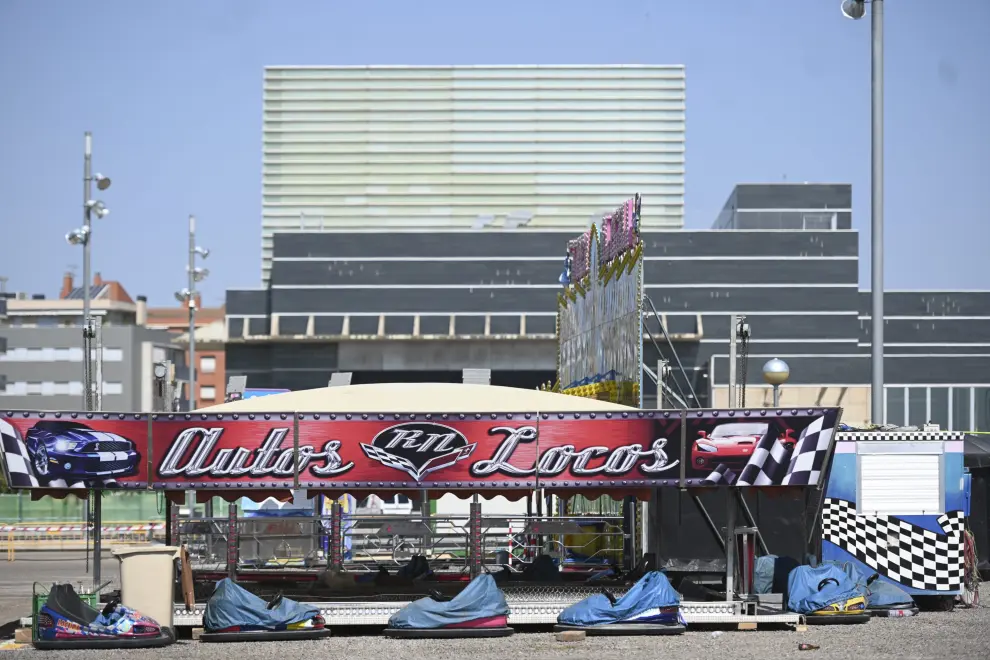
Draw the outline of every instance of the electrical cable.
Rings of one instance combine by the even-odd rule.
[[[671,339],[667,331],[655,306],[650,297],[644,294],[643,298],[649,304],[650,308],[657,320],[658,324],[666,339],[670,348],[672,355],[690,391],[694,404],[698,405],[700,401],[693,387],[693,385],[678,355]]]

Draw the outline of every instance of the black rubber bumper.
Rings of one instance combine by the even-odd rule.
[[[891,618],[908,617],[913,616],[918,614],[920,610],[917,606],[910,606],[908,607],[898,607],[886,609],[868,609],[868,612],[875,617],[887,617]]]
[[[104,650],[158,648],[170,645],[176,640],[167,632],[163,631],[161,635],[153,637],[106,638],[102,637],[81,637],[77,639],[37,640],[32,641],[34,647],[39,650]]]
[[[274,631],[247,631],[204,633],[200,635],[199,641],[206,643],[228,643],[261,642],[304,640],[309,640],[327,638],[331,636],[331,630],[328,628],[318,629],[284,630]]]
[[[618,623],[587,627],[559,624],[555,625],[554,632],[582,631],[591,636],[645,636],[678,635],[685,632],[685,626],[677,624]]]
[[[868,613],[861,614],[846,614],[824,615],[806,615],[805,620],[808,625],[851,625],[868,623],[872,616]]]
[[[388,637],[398,639],[457,639],[480,638],[497,638],[508,637],[514,634],[514,629],[506,627],[498,628],[446,628],[424,629],[402,628],[386,628],[384,634]]]

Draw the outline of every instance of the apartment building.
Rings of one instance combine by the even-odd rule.
[[[195,407],[214,405],[223,402],[225,389],[225,350],[226,334],[225,307],[205,308],[200,307],[200,296],[195,296],[196,312],[195,318],[196,330],[196,377],[197,389]],[[188,365],[189,325],[188,303],[184,303],[180,306],[170,307],[148,308],[146,326],[151,329],[167,331],[173,335],[173,341],[178,345],[186,348],[185,361]],[[183,389],[182,396],[184,400],[188,400],[188,391]]]
[[[6,318],[0,316],[0,345],[7,343],[0,355],[0,370],[6,378],[0,393],[0,405],[7,409],[44,410],[82,410],[84,394],[82,332],[84,289],[75,283],[71,275],[65,275],[58,298],[49,298],[43,294],[13,294],[5,300],[7,311]],[[101,395],[101,409],[113,411],[151,410],[152,403],[153,364],[170,359],[176,366],[176,376],[181,383],[187,380],[184,352],[171,333],[146,327],[147,303],[143,295],[133,299],[119,282],[103,280],[97,273],[90,285],[91,315],[100,319],[102,351],[95,355],[97,390]]]

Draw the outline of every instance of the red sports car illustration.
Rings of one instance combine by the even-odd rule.
[[[722,423],[709,434],[705,431],[699,431],[699,438],[694,442],[691,452],[691,464],[695,470],[713,469],[722,463],[731,469],[739,469],[746,465],[760,440],[766,435],[769,427],[767,423]],[[791,447],[795,442],[792,430],[788,428],[777,440]]]

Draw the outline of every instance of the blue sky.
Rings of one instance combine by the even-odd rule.
[[[204,303],[219,304],[227,287],[257,286],[260,279],[261,92],[265,64],[358,64],[683,63],[687,66],[688,108],[686,225],[707,229],[736,182],[810,181],[851,182],[854,187],[854,226],[861,230],[862,282],[869,282],[870,90],[870,22],[843,19],[836,0],[570,1],[431,2],[204,0],[71,2],[67,0],[1,0],[0,15],[0,220],[6,237],[0,274],[10,278],[8,289],[56,294],[62,274],[71,264],[81,268],[81,252],[65,244],[63,234],[81,223],[82,134],[94,131],[95,169],[113,177],[113,187],[102,196],[113,211],[96,229],[93,270],[122,281],[132,295],[147,294],[153,304],[172,304],[172,292],[184,285],[187,214],[197,214],[202,244],[212,248]],[[990,289],[988,261],[990,118],[990,0],[886,1],[886,207],[887,289]]]

